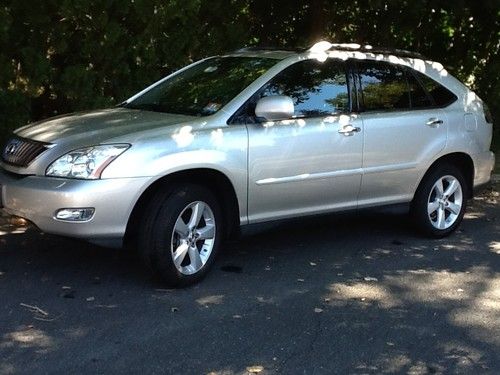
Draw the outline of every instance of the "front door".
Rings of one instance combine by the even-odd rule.
[[[296,63],[287,68],[276,76],[256,94],[254,102],[261,97],[273,95],[287,95],[293,99],[295,106],[295,115],[290,119],[273,122],[259,122],[247,125],[249,137],[248,194],[248,210],[250,223],[268,220],[356,207],[361,179],[363,132],[361,120],[355,115],[350,113],[349,86],[344,61],[329,59],[324,62],[309,60]]]

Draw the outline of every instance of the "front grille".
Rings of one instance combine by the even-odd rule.
[[[26,167],[38,156],[42,153],[48,148],[49,144],[41,142],[21,138],[15,137],[17,138],[11,138],[6,144],[2,151],[2,160],[6,163],[16,166],[21,167]]]

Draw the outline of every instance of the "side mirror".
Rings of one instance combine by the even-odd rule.
[[[294,104],[292,98],[288,96],[274,95],[276,96],[271,96],[262,98],[258,101],[256,106],[255,113],[257,117],[263,118],[268,121],[273,121],[289,119],[294,115]]]

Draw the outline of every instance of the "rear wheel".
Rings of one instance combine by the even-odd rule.
[[[456,167],[452,165],[441,165],[436,168],[427,175],[422,182],[419,187],[412,202],[411,213],[418,228],[426,235],[433,237],[443,237],[448,235],[454,231],[460,224],[463,218],[465,212],[468,194],[467,187],[463,173]]]
[[[142,256],[148,266],[170,286],[185,286],[195,283],[205,276],[213,262],[221,241],[222,229],[222,217],[220,207],[214,195],[206,188],[195,185],[181,185],[169,191],[159,192],[152,200],[148,208],[139,239],[139,245]]]

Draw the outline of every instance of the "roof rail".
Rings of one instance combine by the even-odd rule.
[[[325,52],[333,50],[350,51],[357,51],[370,53],[377,54],[392,54],[401,57],[417,58],[422,59],[426,59],[422,54],[402,49],[389,48],[383,47],[376,47],[369,45],[362,45],[355,43],[331,43],[327,41],[321,41],[314,44],[308,51],[315,52]]]
[[[261,46],[247,46],[249,47],[244,47],[237,50],[234,52],[242,52],[263,51],[277,51],[294,52],[298,53],[303,52],[307,50],[307,48],[297,48],[283,47]]]

